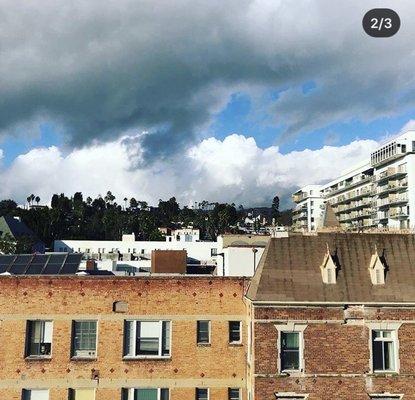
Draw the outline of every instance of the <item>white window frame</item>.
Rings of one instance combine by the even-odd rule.
[[[147,387],[135,387],[131,388],[123,388],[128,390],[128,400],[134,400],[134,395],[136,390],[145,389],[156,389],[157,391],[157,399],[160,400],[161,400],[161,390],[163,389],[167,389],[168,391],[168,399],[172,398],[171,397],[171,393],[170,388],[166,387],[161,388]]]
[[[292,392],[277,392],[275,393],[274,393],[276,400],[291,400],[304,399],[304,400],[308,399],[309,395],[310,394],[300,394]]]
[[[197,320],[196,323],[196,337],[197,345],[202,345],[200,346],[206,345],[210,345],[211,343],[211,321],[209,320]],[[199,342],[198,339],[198,330],[199,322],[207,322],[208,324],[208,342]]]
[[[132,344],[133,350],[133,355],[127,354],[123,354],[123,359],[166,359],[171,358],[172,348],[172,324],[171,320],[157,320],[135,319],[125,319],[124,322],[124,341],[126,337],[126,333],[125,329],[126,325],[125,322],[134,322],[132,331],[134,339]],[[159,323],[159,342],[158,355],[136,355],[137,329],[137,322],[151,322],[155,322]],[[162,355],[162,346],[163,342],[162,337],[162,330],[163,322],[167,322],[169,325],[169,355]],[[125,342],[124,343],[124,347],[123,352],[125,351]]]
[[[200,389],[206,389],[207,391],[207,400],[211,399],[210,398],[210,389],[205,387],[196,387],[195,390],[195,400],[200,400],[197,397],[197,390]]]
[[[240,387],[229,387],[228,390],[228,400],[233,400],[230,396],[230,390],[238,390],[239,392],[239,396],[237,400],[242,400],[242,391]]]
[[[53,350],[53,320],[45,319],[47,320],[37,319],[31,319],[27,320],[26,329],[26,333],[25,356],[26,359],[48,359],[52,358]],[[45,341],[42,343],[50,343],[50,354],[46,355],[42,355],[30,354],[30,345],[31,339],[28,333],[33,333],[33,327],[28,328],[32,323],[40,322],[44,324],[44,329],[46,323],[50,323],[50,342]],[[43,339],[45,339],[45,331],[43,332]]]
[[[288,322],[289,323],[277,324],[275,326],[278,332],[278,356],[277,367],[280,374],[289,373],[290,375],[297,374],[303,374],[305,370],[304,349],[304,332],[308,325],[304,323]],[[281,341],[282,337],[282,333],[299,333],[299,369],[293,370],[282,370],[282,365],[281,361],[282,351]]]
[[[34,389],[35,388],[29,389],[23,389],[22,392],[22,399],[25,400],[32,400],[32,392],[35,391],[44,391],[47,393],[47,397],[49,400],[50,396],[49,389],[38,388]]]
[[[98,320],[90,320],[92,319],[84,320],[80,319],[76,319],[72,321],[72,337],[71,350],[72,354],[71,355],[71,359],[84,359],[89,358],[94,359],[98,357],[98,336],[99,332],[98,331],[99,327]],[[79,356],[75,355],[75,323],[78,322],[95,322],[96,326],[96,332],[95,351],[95,356]]]
[[[369,329],[369,333],[368,338],[370,353],[370,358],[369,362],[370,372],[376,374],[382,374],[389,373],[394,374],[399,373],[400,369],[399,348],[399,333],[398,335],[399,327],[403,324],[399,322],[381,322],[379,323],[367,323],[366,325]],[[394,345],[394,370],[374,370],[373,365],[373,351],[372,340],[373,330],[386,331],[391,331]]]
[[[242,344],[243,338],[243,326],[242,321],[238,320],[229,320],[228,323],[228,344],[231,345],[238,345]],[[239,341],[230,341],[230,331],[231,333],[230,327],[230,323],[233,322],[238,322],[239,324],[239,330],[240,336]]]

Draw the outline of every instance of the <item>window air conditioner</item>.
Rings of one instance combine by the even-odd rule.
[[[92,357],[96,357],[96,351],[94,350],[77,350],[75,354],[76,357],[83,357],[87,358]]]
[[[50,355],[51,351],[51,343],[40,343],[40,355]]]

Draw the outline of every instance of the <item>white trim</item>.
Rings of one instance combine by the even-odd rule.
[[[122,355],[124,360],[145,359],[167,359],[171,358],[172,348],[172,325],[171,320],[165,320],[167,319],[159,320],[153,320],[131,319],[124,319],[123,346],[123,354],[125,350],[125,337],[126,333],[125,328],[125,322],[133,322],[132,327],[133,342],[132,343],[132,350],[133,354]],[[158,355],[136,355],[137,329],[137,322],[155,322],[159,323],[159,332]],[[163,322],[169,322],[169,355],[162,355],[163,335]]]
[[[304,348],[304,332],[307,327],[307,323],[299,323],[292,321],[288,322],[279,324],[274,324],[274,325],[278,332],[277,348],[278,352],[277,367],[279,373],[287,373],[291,375],[296,374],[300,374],[304,373],[305,369]],[[282,370],[281,363],[281,343],[282,333],[299,333],[299,370]]]
[[[199,345],[203,346],[204,345],[210,345],[211,343],[211,320],[204,319],[202,320],[197,320],[196,323],[196,344]],[[198,339],[198,323],[200,322],[208,322],[208,342],[199,342]]]
[[[74,353],[75,349],[74,348],[74,342],[75,338],[74,333],[75,333],[74,328],[75,323],[78,322],[95,322],[96,326],[96,335],[95,352],[95,356],[88,356],[86,357],[76,356],[73,354],[71,354],[71,360],[86,359],[90,358],[93,359],[98,358],[98,331],[99,327],[98,320],[88,319],[76,319],[72,320],[72,332],[71,332],[73,336],[71,340],[71,353]]]
[[[369,367],[370,372],[376,374],[384,374],[386,373],[399,374],[400,370],[399,344],[399,337],[398,333],[399,331],[399,327],[403,324],[400,322],[373,322],[364,324],[369,328],[369,348],[370,352]],[[385,331],[390,331],[393,344],[394,354],[394,370],[373,370],[373,353],[372,336],[374,330]]]
[[[292,392],[275,392],[274,394],[277,400],[285,400],[299,398],[307,399],[309,395],[310,394],[300,394]]]
[[[228,344],[231,345],[237,345],[242,344],[243,340],[243,329],[242,320],[229,320],[228,322]],[[233,322],[238,322],[239,324],[239,329],[240,337],[239,341],[232,341],[232,343],[229,339],[230,339],[230,323]]]

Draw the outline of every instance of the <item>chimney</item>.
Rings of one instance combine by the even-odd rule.
[[[96,270],[96,261],[93,259],[89,259],[87,260],[86,261],[86,271],[91,271]]]
[[[187,254],[186,250],[153,250],[151,254],[151,273],[169,273],[184,274],[186,273],[187,259]]]

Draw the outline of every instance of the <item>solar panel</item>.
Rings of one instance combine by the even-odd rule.
[[[31,260],[33,256],[31,255],[18,255],[9,269],[9,272],[13,274],[24,274],[27,268],[28,264]]]
[[[30,275],[33,274],[41,274],[46,262],[48,261],[49,257],[48,255],[44,255],[38,254],[33,257],[33,258],[26,271],[26,274]]]
[[[72,263],[68,264],[66,262],[60,271],[59,274],[75,274],[78,270],[79,265],[77,262],[76,264]]]
[[[68,254],[68,255],[62,268],[59,273],[62,274],[75,274],[78,270],[79,266],[82,256],[82,254]]]
[[[51,254],[50,257],[48,264],[50,263],[53,264],[59,264],[60,262],[61,266],[65,260],[65,259],[67,256],[67,254]]]
[[[7,271],[10,265],[16,256],[14,255],[0,255],[0,273],[3,273]]]
[[[62,265],[60,262],[59,264],[53,263],[48,263],[44,269],[43,268],[42,274],[58,274],[62,266]]]
[[[81,261],[83,254],[81,253],[72,253],[67,255],[66,263],[75,263],[79,264]]]

